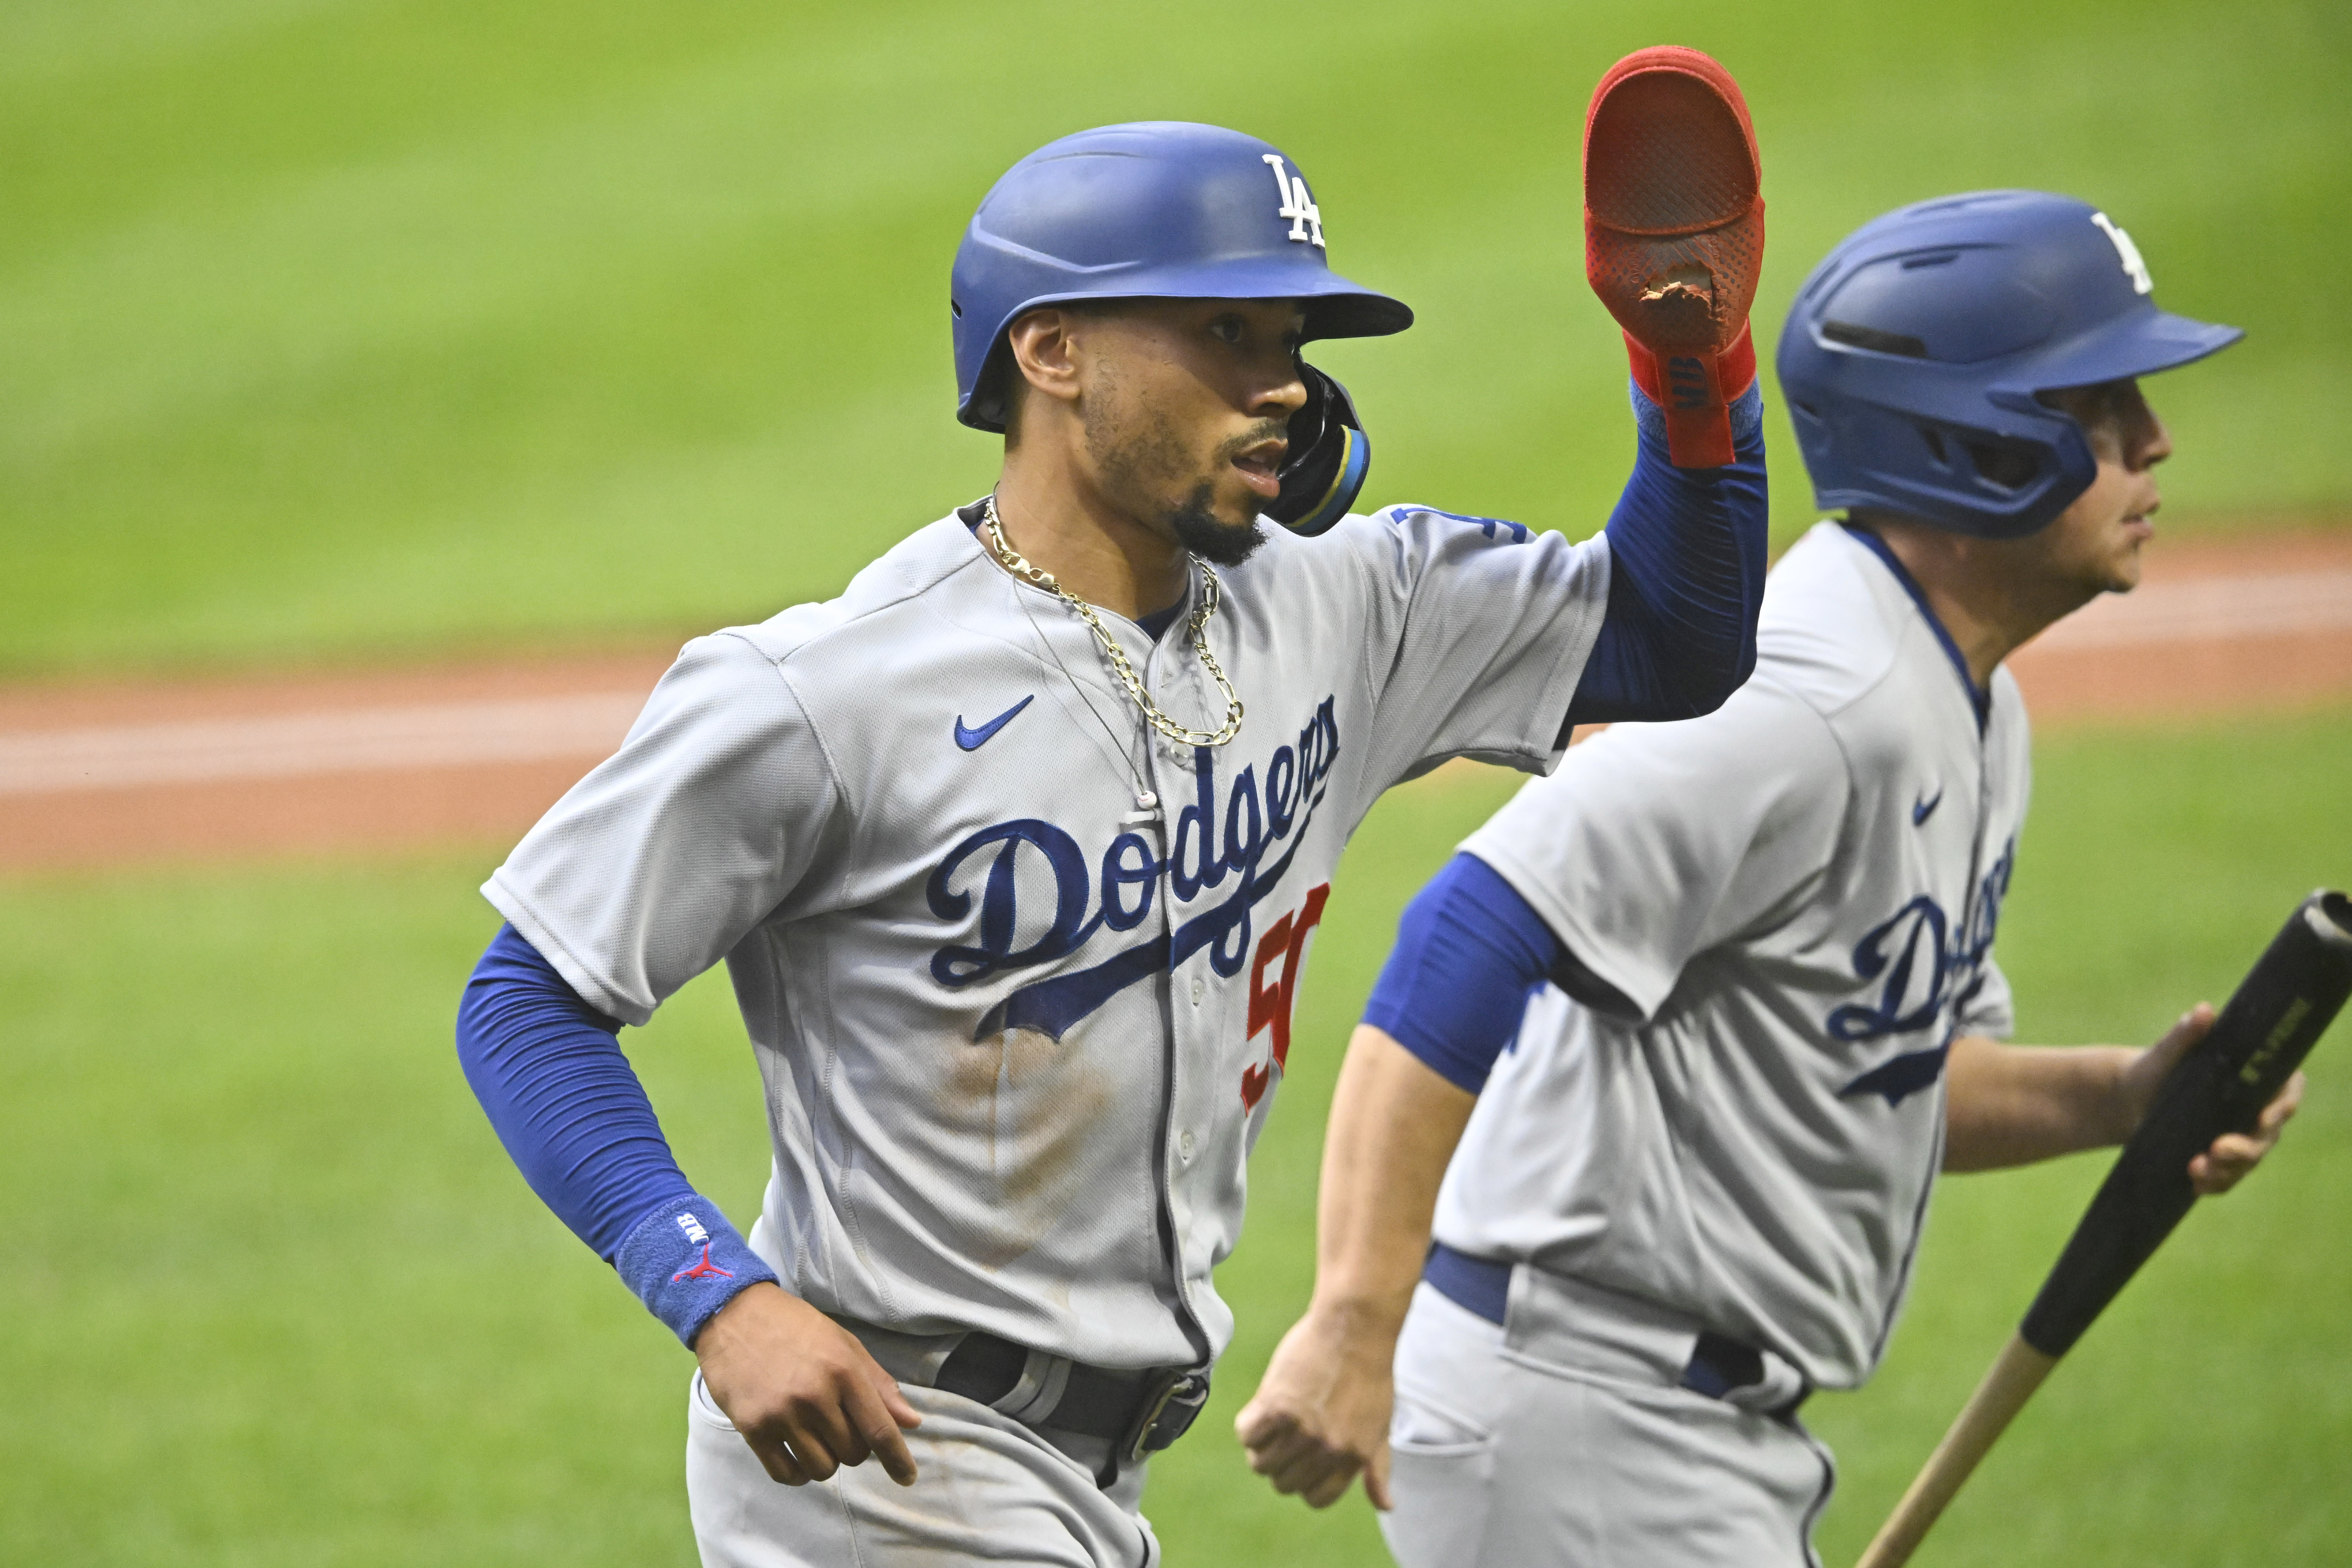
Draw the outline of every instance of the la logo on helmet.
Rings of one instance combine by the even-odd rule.
[[[1293,241],[1310,243],[1319,248],[1327,248],[1320,223],[1319,208],[1313,203],[1303,177],[1287,174],[1283,156],[1266,152],[1262,159],[1273,171],[1278,192],[1277,217],[1293,221],[1287,235]]]
[[[2105,232],[2116,249],[2124,270],[2132,280],[2136,292],[2141,296],[2152,293],[2152,278],[2141,255],[2129,235],[2101,212],[2093,212],[2091,220]]]

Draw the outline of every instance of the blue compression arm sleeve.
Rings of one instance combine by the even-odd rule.
[[[1631,392],[1639,432],[1635,465],[1606,529],[1612,550],[1612,580],[1605,618],[1569,710],[1567,724],[1687,718],[1712,711],[1748,678],[1756,660],[1756,623],[1764,582],[1768,510],[1759,385],[1753,385],[1730,408],[1736,462],[1717,469],[1680,469],[1669,461],[1664,413],[1636,387]]]
[[[467,985],[457,1021],[457,1050],[467,1079],[502,1142],[534,1191],[572,1231],[614,1266],[649,1308],[688,1344],[703,1323],[742,1287],[776,1277],[735,1232],[716,1205],[698,1196],[677,1166],[645,1092],[616,1040],[619,1023],[589,1007],[527,940],[508,925],[493,939]]]
[[[1548,979],[1589,1006],[1620,1013],[1633,1010],[1615,989],[1586,968],[1500,873],[1473,855],[1458,852],[1409,904],[1400,922],[1398,939],[1368,1001],[1362,1020],[1389,1034],[1440,1075],[1473,1094],[1481,1092],[1496,1061],[1516,1036],[1530,991]]]

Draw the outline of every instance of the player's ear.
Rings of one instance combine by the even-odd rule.
[[[1079,393],[1080,374],[1076,334],[1080,319],[1077,313],[1055,308],[1046,308],[1026,313],[1015,320],[1007,330],[1007,348],[1018,374],[1031,391],[1065,402],[1075,402]],[[1007,388],[1014,395],[1009,402],[1018,401],[1022,394],[1021,388]]]

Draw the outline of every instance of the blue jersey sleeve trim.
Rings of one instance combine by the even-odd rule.
[[[774,1275],[749,1251],[716,1206],[698,1197],[676,1164],[645,1091],[615,1040],[620,1024],[583,1002],[546,959],[509,925],[502,926],[467,981],[457,1019],[457,1051],[467,1078],[502,1142],[531,1188],[574,1233],[607,1260],[618,1260],[626,1244],[658,1220],[686,1237],[672,1211],[688,1214],[710,1239],[720,1274],[673,1281],[654,1278],[668,1250],[625,1276],[649,1308],[686,1339],[737,1290]]]
[[[1680,469],[1669,458],[1664,414],[1637,387],[1632,392],[1638,432],[1636,462],[1608,527],[1612,575],[1605,618],[1569,710],[1568,724],[1686,718],[1712,711],[1746,681],[1756,661],[1756,624],[1765,577],[1768,507],[1759,385],[1751,386],[1730,408],[1736,461],[1719,469]]]
[[[1473,855],[1458,852],[1405,908],[1396,944],[1376,983],[1362,1020],[1390,1034],[1425,1064],[1458,1087],[1475,1094],[1482,1090],[1496,1061],[1516,1036],[1529,992],[1559,968],[1566,951],[1547,925],[1498,873]]]

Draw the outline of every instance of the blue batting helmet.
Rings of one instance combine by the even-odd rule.
[[[2242,329],[2191,320],[2157,308],[2147,269],[2128,235],[2085,202],[2029,191],[1991,191],[1915,204],[1868,223],[1831,251],[1798,292],[1777,350],[1778,374],[1822,509],[1881,508],[1981,538],[2019,538],[2045,527],[2092,484],[2096,462],[2076,421],[2036,400],[2036,392],[2150,374],[2201,359],[2240,340]]]
[[[1001,433],[1006,413],[989,371],[1013,320],[1031,309],[1071,300],[1148,298],[1262,299],[1297,298],[1306,306],[1307,339],[1384,335],[1406,329],[1413,316],[1403,303],[1339,277],[1328,266],[1321,214],[1302,175],[1271,144],[1230,130],[1184,122],[1137,122],[1082,131],[1050,143],[1013,164],[983,199],[968,227],[953,265],[950,305],[961,423]]]

